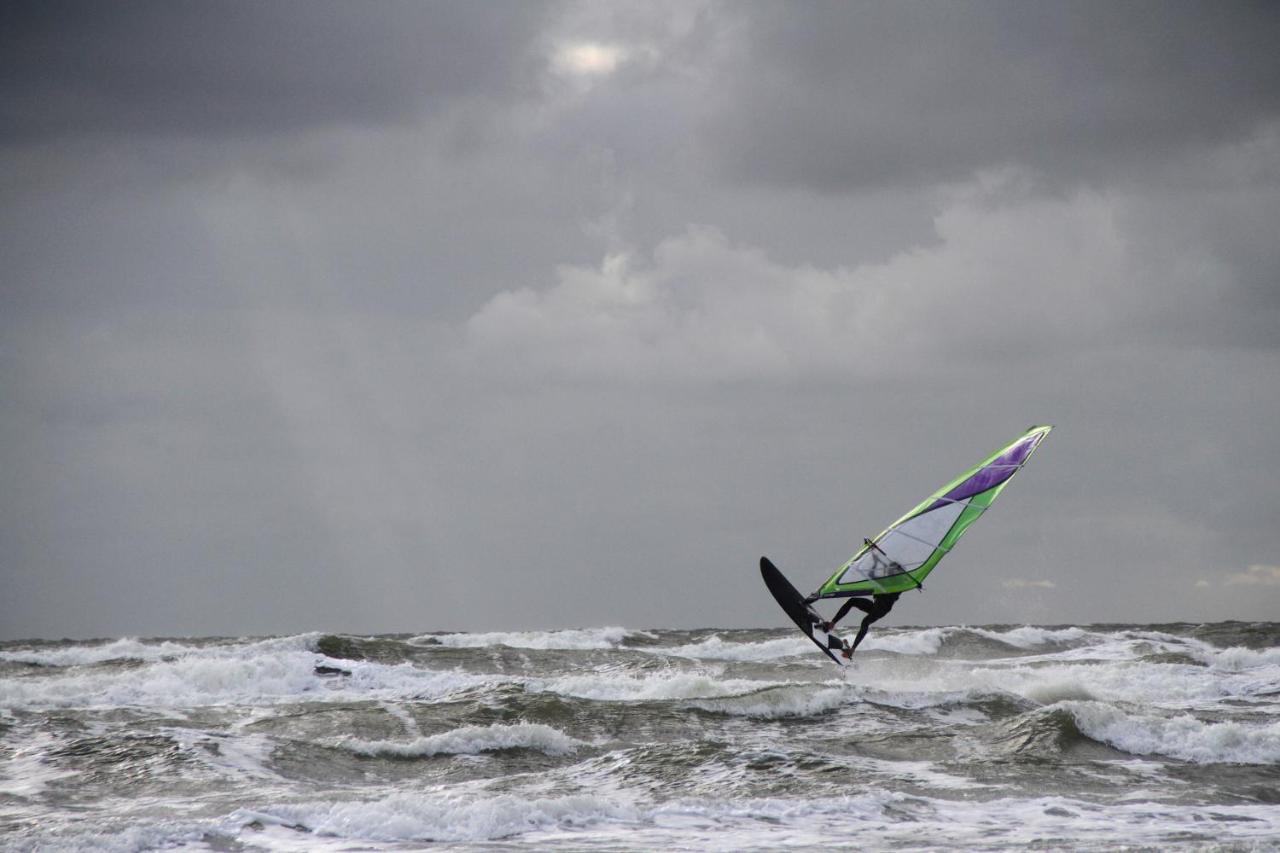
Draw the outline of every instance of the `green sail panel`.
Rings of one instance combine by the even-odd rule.
[[[935,492],[871,540],[830,576],[818,591],[817,596],[823,598],[868,594],[902,592],[917,588],[969,527],[978,520],[1051,430],[1052,426],[1036,426]]]

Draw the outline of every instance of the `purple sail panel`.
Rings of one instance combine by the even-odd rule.
[[[1010,477],[1018,470],[1017,466],[999,466],[992,464],[981,469],[973,475],[950,491],[943,497],[942,502],[964,500],[1002,483]]]
[[[1032,436],[1027,436],[1017,442],[988,464],[994,466],[1020,466],[1030,454],[1038,442],[1043,436],[1043,432]]]
[[[945,503],[964,500],[1002,483],[1014,474],[1043,437],[1043,432],[1025,437],[1012,445],[997,457],[927,507],[924,512],[932,511]]]
[[[1029,455],[1044,434],[1035,434],[1021,439],[970,477],[943,496],[945,500],[963,500],[1000,484],[1013,475]]]

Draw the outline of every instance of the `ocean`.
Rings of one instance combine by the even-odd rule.
[[[126,639],[0,643],[0,848],[15,850],[540,850],[1125,849],[1276,850],[1280,839],[1280,623],[874,628],[852,665],[842,672],[793,629],[636,630],[612,627],[540,632],[363,636],[312,634],[264,638]]]

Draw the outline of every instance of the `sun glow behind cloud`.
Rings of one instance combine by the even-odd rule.
[[[587,41],[583,41],[559,45],[552,58],[552,67],[558,73],[565,76],[588,77],[606,76],[613,73],[627,58],[629,52],[621,45]]]

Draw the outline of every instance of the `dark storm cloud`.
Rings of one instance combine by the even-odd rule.
[[[801,586],[815,583],[898,512],[1034,420],[1060,426],[1031,469],[950,561],[936,592],[904,600],[897,622],[1275,618],[1274,486],[1280,311],[1274,222],[1280,217],[1280,142],[1270,6],[719,4],[630,4],[10,4],[0,8],[0,455],[0,636],[548,628],[571,625],[780,624],[754,566],[766,552]]]
[[[731,90],[708,125],[735,178],[835,190],[961,179],[974,170],[1011,164],[1026,166],[1068,180],[1115,178],[1189,147],[1210,145],[1245,136],[1280,114],[1280,7],[1273,3],[982,3],[810,3],[751,7],[744,40],[722,73]]]
[[[224,2],[219,3],[158,0],[117,3],[37,2],[6,3],[0,11],[0,127],[7,141],[96,132],[216,135],[285,131],[333,123],[377,123],[398,121],[455,96],[472,95],[507,96],[519,89],[529,57],[527,45],[548,7],[531,3],[462,3]]]

